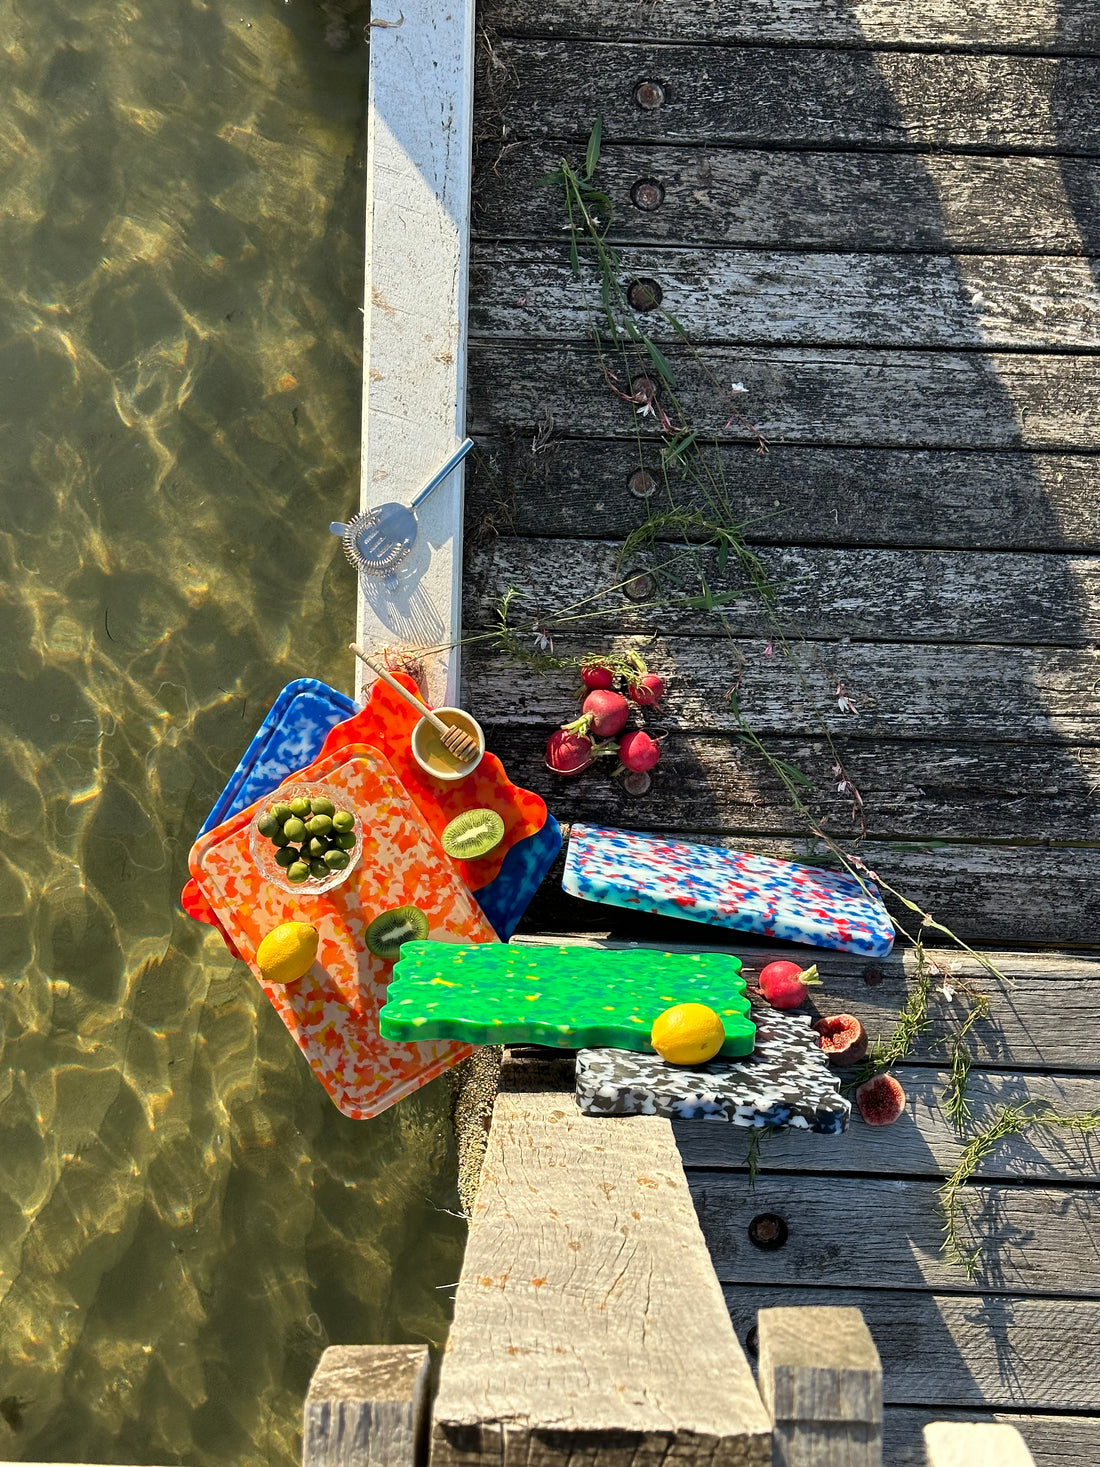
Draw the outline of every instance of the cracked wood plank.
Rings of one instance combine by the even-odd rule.
[[[868,833],[874,838],[896,840],[963,839],[1052,842],[1067,838],[1100,844],[1100,750],[1092,746],[1070,746],[842,739],[835,744],[846,775],[861,795]],[[628,827],[641,820],[649,831],[674,833],[688,829],[743,837],[788,834],[793,823],[789,793],[777,773],[741,741],[722,735],[681,734],[664,744],[655,784],[641,801],[608,775],[612,766],[601,766],[589,777],[564,782],[546,769],[541,740],[507,723],[485,723],[486,737],[515,780],[541,795],[562,819]],[[828,831],[853,832],[852,795],[839,791],[833,751],[821,740],[772,739],[767,746],[774,757],[797,769],[809,781],[802,794]]]
[[[1097,949],[1096,892],[1100,887],[1100,850],[1094,845],[1048,845],[1044,843],[1001,846],[980,842],[889,842],[868,839],[859,854],[878,875],[969,942],[1004,947],[1019,944]],[[560,891],[560,859],[534,898],[524,920],[524,930],[552,933],[586,933],[658,943],[682,942],[694,934],[697,942],[713,941],[699,926],[579,900]],[[730,837],[679,830],[676,837],[826,866],[830,858],[825,846],[803,833],[781,838],[750,833]],[[630,829],[647,828],[650,795],[636,805],[634,817],[621,822]],[[886,904],[893,917],[912,933],[913,914],[887,895]]]
[[[497,625],[500,599],[511,587],[521,592],[526,606],[535,607],[550,585],[557,607],[591,604],[584,631],[591,639],[654,633],[725,639],[715,611],[683,604],[698,596],[703,581],[722,602],[722,614],[742,637],[804,636],[809,639],[1089,647],[1100,641],[1100,558],[1019,553],[845,548],[759,547],[756,557],[775,598],[770,609],[734,554],[723,564],[717,547],[677,549],[665,544],[655,556],[641,549],[624,562],[621,542],[582,539],[514,538],[500,534],[470,554],[463,593],[466,628],[488,629]],[[639,605],[629,578],[656,564],[661,587]]]
[[[1100,18],[1091,0],[1064,0],[1020,7],[1007,0],[936,0],[918,7],[906,0],[858,0],[842,6],[826,0],[802,0],[798,5],[776,0],[746,0],[736,6],[714,6],[711,0],[664,0],[658,5],[639,0],[609,10],[604,0],[544,0],[535,10],[523,0],[490,0],[484,11],[485,24],[504,33],[588,37],[617,41],[623,39],[728,42],[800,42],[859,47],[877,44],[988,48],[995,50],[1031,49],[1073,53],[1100,51]]]
[[[801,675],[788,658],[766,655],[763,638],[607,637],[607,651],[635,648],[668,679],[670,690],[658,726],[663,730],[737,733],[741,727],[728,699],[735,685],[742,716],[759,735],[820,736],[822,724],[838,737],[1081,743],[1100,743],[1100,713],[1094,695],[1100,672],[1100,652],[1084,649],[813,641],[799,645],[809,671]],[[534,727],[547,736],[575,703],[575,674],[568,670],[518,678],[515,663],[475,647],[468,658],[467,677],[472,705],[487,723],[509,720],[517,727]],[[581,657],[590,651],[590,640],[573,635],[553,638],[557,655]],[[834,690],[840,683],[859,712],[854,715],[839,710]]]
[[[583,144],[597,110],[602,117],[604,141],[758,146],[765,145],[885,148],[964,148],[977,151],[1090,155],[1100,152],[1100,62],[1093,58],[1051,58],[1015,55],[973,55],[755,46],[749,48],[501,38],[493,49],[511,84],[500,100],[501,124],[510,140],[544,136]],[[664,105],[648,110],[635,102],[635,89],[641,79],[656,79],[664,88]],[[598,105],[594,103],[593,78],[599,77]]]
[[[996,978],[976,960],[951,949],[930,949],[939,988],[943,973],[972,982],[991,997],[990,1014],[971,1031],[969,1041],[977,1067],[1100,1071],[1100,1016],[1095,997],[1100,978],[1100,957],[1057,953],[1027,953],[992,950],[986,955],[1005,980]],[[917,961],[911,949],[896,948],[888,958],[878,959],[809,947],[798,950],[800,962],[817,964],[824,986],[812,990],[806,1011],[813,1015],[849,1012],[860,1018],[873,1042],[889,1036],[917,981]],[[949,1003],[941,993],[933,992],[928,1005],[928,1027],[916,1039],[907,1063],[942,1067],[947,1045],[966,1014],[966,1005]],[[721,935],[710,929],[695,941],[686,939],[683,923],[678,934],[661,944],[672,951],[731,951],[742,957],[749,982],[769,960],[791,957],[791,949],[751,948],[714,940]],[[724,1134],[718,1125],[697,1127],[700,1135],[693,1145],[709,1147],[716,1132]],[[621,950],[631,943],[573,936],[567,939]],[[825,1142],[818,1138],[814,1153],[824,1170],[833,1168]],[[520,936],[517,942],[562,942],[560,937]],[[1074,1095],[1077,1081],[1055,1076],[1054,1084],[1066,1083]],[[868,1140],[884,1156],[885,1143]],[[1093,1139],[1086,1154],[1093,1155],[1100,1139]]]
[[[670,1461],[729,1467],[763,1467],[771,1462],[770,1425],[732,1328],[694,1213],[668,1123],[583,1119],[565,1095],[503,1092],[497,1100],[434,1410],[432,1448],[433,1467],[455,1467],[489,1461],[502,1467],[565,1467],[609,1454],[622,1464]]]
[[[695,354],[671,345],[665,353],[674,374],[686,421],[699,425],[704,438],[755,443],[755,434],[737,421],[721,428],[730,410],[726,383],[737,381],[746,386],[736,405],[771,443],[928,448],[1022,448],[1079,450],[1100,448],[1100,373],[1092,356],[990,352],[968,353],[857,350],[849,348],[703,347]],[[643,442],[656,438],[654,418],[640,418],[610,391],[597,355],[591,349],[500,343],[474,343],[470,351],[470,422],[476,434],[516,433],[531,441],[542,427],[557,436],[621,437],[637,429]],[[632,353],[608,364],[624,380],[646,375],[648,359]]]
[[[1090,260],[1060,256],[799,252],[626,245],[620,248],[621,280],[654,280],[661,291],[661,308],[645,315],[644,328],[661,344],[680,341],[682,335],[661,312],[669,311],[693,343],[894,347],[978,347],[1096,351],[1100,346],[1100,295]],[[482,243],[471,274],[470,326],[474,335],[543,341],[583,339],[592,321],[592,282],[587,271],[574,277],[566,241],[552,243]]]
[[[423,1345],[328,1346],[313,1372],[304,1407],[302,1467],[420,1467],[429,1414],[429,1351]]]
[[[967,1188],[968,1216],[959,1223],[962,1249],[982,1249],[974,1279],[942,1258],[943,1224],[936,1182],[915,1179],[759,1174],[751,1191],[739,1175],[720,1171],[692,1169],[687,1178],[715,1269],[723,1283],[816,1284],[826,1280],[834,1287],[892,1288],[970,1293],[1100,1297],[1100,1255],[1093,1242],[1098,1210],[1097,1193],[1091,1188],[1004,1183],[975,1183]],[[778,1251],[762,1252],[750,1242],[748,1228],[754,1216],[774,1212],[786,1221],[790,1236]]]
[[[726,1286],[725,1296],[739,1339],[746,1340],[760,1309],[781,1307],[794,1309],[829,1304],[860,1310],[878,1349],[883,1368],[883,1399],[888,1406],[962,1409],[1100,1411],[1100,1388],[1094,1366],[1100,1344],[1100,1304],[1090,1300],[986,1296],[981,1298],[894,1290]]]
[[[905,546],[1037,551],[1100,550],[1100,457],[1094,454],[774,445],[763,457],[745,444],[725,444],[707,453],[722,481],[736,486],[737,514],[751,543]],[[467,489],[467,515],[473,544],[480,545],[495,534],[620,539],[665,502],[657,445],[636,443],[629,420],[613,411],[604,425],[620,437],[589,441],[555,437],[536,454],[529,434],[482,439]],[[693,480],[672,481],[678,505],[712,518],[714,502]],[[651,498],[637,498],[628,486],[641,467],[652,474]]]
[[[860,1173],[942,1177],[950,1174],[958,1163],[965,1143],[943,1113],[942,1102],[950,1073],[906,1064],[892,1070],[906,1092],[906,1113],[886,1134],[855,1121],[842,1137],[827,1138],[793,1130],[766,1136],[756,1162],[760,1170],[795,1170],[806,1173]],[[1096,1175],[1100,1162],[1100,1138],[1096,1134],[1037,1127],[1005,1139],[975,1170],[978,1178],[1026,1178],[1075,1183]],[[1100,1079],[1092,1077],[1002,1074],[973,1070],[968,1080],[967,1097],[971,1105],[971,1134],[989,1123],[998,1107],[1030,1099],[1046,1102],[1064,1114],[1100,1111]],[[728,1125],[673,1122],[673,1128],[685,1167],[745,1169],[747,1148],[745,1134]],[[1096,1307],[1095,1328],[1100,1331],[1100,1306]],[[817,1008],[828,1011],[826,1001],[818,999]]]
[[[1065,254],[1100,251],[1100,165],[1095,160],[1040,157],[826,151],[767,151],[762,149],[604,143],[596,181],[615,206],[609,237],[613,242],[715,244],[756,248]],[[482,257],[483,242],[507,237],[561,239],[564,210],[562,190],[538,182],[558,167],[564,147],[553,141],[529,140],[515,144],[504,168],[480,167],[474,181],[475,265]],[[660,192],[641,195],[649,207],[634,202],[638,182],[654,184]],[[579,163],[578,148],[564,150]]]

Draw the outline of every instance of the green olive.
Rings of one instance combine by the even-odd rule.
[[[325,836],[333,829],[333,819],[328,814],[316,814],[307,823],[307,829],[312,836]]]
[[[275,860],[278,866],[286,870],[299,859],[298,852],[289,846],[285,846],[277,850],[275,856]]]
[[[287,870],[288,879],[292,882],[297,883],[303,882],[309,878],[310,874],[310,867],[300,860],[294,862]]]
[[[342,810],[335,813],[332,818],[334,828],[339,832],[344,833],[350,832],[354,830],[354,817],[351,812]]]
[[[353,832],[342,832],[335,837],[335,845],[340,849],[344,851],[348,851],[352,849],[356,842],[356,838]]]
[[[291,814],[297,817],[302,818],[308,817],[311,813],[311,802],[307,799],[303,797],[298,797],[289,801],[289,807]]]
[[[324,861],[327,867],[331,870],[343,870],[347,868],[350,858],[346,852],[338,849],[331,849],[325,854]]]
[[[306,838],[307,830],[305,823],[295,815],[284,824],[282,832],[288,842],[297,842]]]
[[[325,816],[332,817],[335,813],[335,807],[331,800],[324,797],[311,799],[311,807],[314,815]]]
[[[323,859],[319,858],[315,858],[310,861],[309,870],[312,875],[316,878],[323,878],[329,875],[329,869]]]

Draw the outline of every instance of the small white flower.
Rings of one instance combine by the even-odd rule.
[[[641,416],[656,416],[654,406],[652,401],[647,401],[645,404],[636,408],[636,412]]]
[[[731,393],[747,393],[748,390],[742,382],[733,382],[731,385]]]

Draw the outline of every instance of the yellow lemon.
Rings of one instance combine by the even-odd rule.
[[[270,931],[262,940],[256,953],[256,961],[264,978],[271,983],[281,985],[292,983],[306,974],[314,962],[318,947],[318,932],[311,924],[302,922],[287,922]]]
[[[668,1062],[681,1065],[700,1064],[712,1058],[720,1051],[725,1039],[725,1031],[718,1014],[708,1006],[696,1003],[686,1003],[672,1006],[659,1015],[652,1026],[651,1041],[654,1049]]]

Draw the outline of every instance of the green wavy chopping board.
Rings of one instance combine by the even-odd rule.
[[[752,1053],[755,1035],[738,957],[722,954],[681,954],[644,950],[616,951],[570,946],[459,945],[431,941],[404,943],[379,1019],[382,1038],[401,1042],[452,1039],[475,1045],[531,1043],[561,1047],[610,1047],[652,1053],[650,1033],[655,1017],[674,1004],[693,1002],[709,1005],[720,1015],[726,1034],[722,1056],[739,1057]]]

